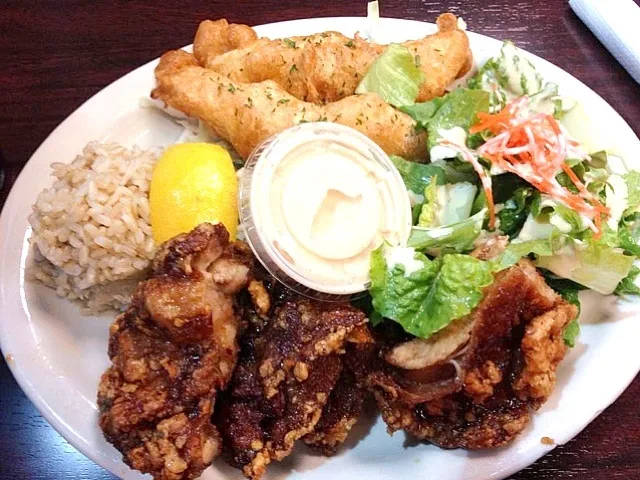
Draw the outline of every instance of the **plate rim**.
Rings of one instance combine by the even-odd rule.
[[[63,418],[45,400],[31,380],[17,363],[5,358],[8,367],[21,389],[43,417],[62,437],[88,458],[115,475],[118,475],[110,458],[94,449],[74,429],[67,425]],[[25,163],[15,180],[0,213],[0,253],[5,250],[5,232],[10,222],[9,215],[11,206],[17,201],[18,184],[26,181],[25,167],[43,150],[47,149],[48,145],[74,116],[86,109],[96,98],[115,85],[126,82],[137,72],[155,65],[159,61],[158,57],[134,68],[102,88],[82,103],[60,122],[43,140]],[[604,105],[628,128],[640,147],[640,140],[626,120],[600,95],[569,72],[539,56],[523,49],[526,54],[541,63],[554,68],[571,77],[572,81],[579,84]],[[330,16],[328,17],[314,17],[286,20],[252,26],[257,29],[305,23],[362,21],[367,18],[363,16]],[[611,396],[611,400],[594,414],[588,422],[567,429],[569,439],[574,438],[621,395],[636,378],[632,377]],[[555,443],[530,460],[517,461],[503,469],[496,471],[492,478],[505,478],[535,462],[559,444]],[[4,355],[11,343],[4,331],[9,320],[3,307],[6,300],[4,280],[0,285],[0,349]],[[407,22],[424,26],[435,27],[435,23],[394,17],[382,17],[379,22],[405,23]],[[501,41],[488,35],[467,31],[473,45],[473,38],[485,40]],[[193,45],[188,45],[182,49],[189,49]]]

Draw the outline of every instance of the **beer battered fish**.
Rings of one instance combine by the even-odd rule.
[[[377,56],[385,50],[386,46],[371,43],[357,36],[353,39],[336,32],[325,32],[307,36],[270,40],[265,38],[250,40],[246,29],[253,31],[249,27],[236,25],[231,27],[224,21],[205,21],[200,24],[194,42],[194,52],[201,65],[214,71],[234,82],[253,83],[272,80],[296,98],[318,104],[334,102],[354,94],[357,86]],[[446,87],[469,70],[472,63],[472,55],[465,32],[457,28],[457,19],[452,13],[444,13],[437,18],[438,32],[418,40],[408,41],[403,43],[419,61],[419,66],[426,76],[416,101],[426,101],[444,94]],[[243,46],[221,54],[221,39],[228,39],[227,44],[239,45],[238,37],[243,37]],[[245,27],[244,34],[239,34],[240,27]]]
[[[217,56],[236,49],[240,49],[249,46],[258,40],[257,35],[253,29],[247,25],[237,24],[229,24],[226,19],[221,19],[214,21],[210,20],[206,20],[201,23],[194,39],[194,54],[203,64]]]
[[[276,82],[269,80],[258,83],[243,83],[234,81],[214,71],[200,66],[194,56],[181,50],[165,52],[155,70],[157,85],[151,96],[188,115],[202,120],[217,134],[232,145],[245,160],[257,145],[271,136],[297,124],[310,121],[326,121],[339,123],[358,130],[369,137],[390,155],[399,155],[409,159],[423,159],[427,158],[426,132],[417,130],[415,121],[386,103],[376,94],[353,95],[324,106],[302,101],[282,89]]]

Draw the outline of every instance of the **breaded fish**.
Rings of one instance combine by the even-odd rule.
[[[326,121],[339,123],[356,129],[369,137],[390,155],[399,155],[409,159],[423,159],[427,157],[426,132],[416,130],[416,122],[405,114],[396,110],[375,94],[354,95],[324,106],[302,101],[287,93],[274,82],[270,80],[259,83],[241,83],[232,81],[218,73],[200,66],[193,55],[180,50],[164,53],[156,70],[157,87],[151,95],[187,115],[201,119],[222,138],[230,143],[245,160],[257,145],[271,136],[299,123],[314,121]]]
[[[385,50],[386,46],[368,42],[358,36],[352,39],[336,32],[325,32],[312,35],[273,40],[264,38],[247,43],[244,48],[237,48],[220,55],[219,40],[229,34],[229,43],[236,43],[237,32],[224,23],[205,21],[200,24],[194,42],[194,52],[201,65],[217,72],[234,82],[251,83],[273,80],[289,93],[299,99],[318,104],[330,103],[354,94],[358,84],[377,56]],[[446,87],[469,70],[472,62],[472,55],[465,32],[457,28],[457,19],[452,13],[444,13],[437,18],[438,32],[418,40],[403,42],[417,59],[425,78],[416,101],[425,101],[444,94]]]
[[[201,23],[194,39],[194,54],[202,64],[212,60],[217,56],[236,49],[241,49],[250,45],[259,39],[253,29],[247,25],[237,24],[229,24],[226,19],[220,19],[215,21],[206,20]]]

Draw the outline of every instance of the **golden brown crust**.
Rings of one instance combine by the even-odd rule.
[[[567,350],[563,337],[564,330],[570,321],[577,317],[578,311],[577,306],[567,303],[560,303],[556,308],[537,317],[527,325],[521,345],[522,354],[524,359],[524,367],[518,378],[514,381],[513,388],[520,398],[534,401],[536,408],[547,400],[553,389],[556,379],[556,368],[565,355]]]
[[[220,450],[219,436],[211,422],[216,392],[225,386],[235,365],[237,320],[234,311],[232,294],[246,285],[252,261],[244,244],[229,244],[227,230],[221,225],[202,224],[188,234],[180,235],[161,246],[153,263],[153,277],[139,284],[130,308],[115,320],[110,329],[109,352],[112,365],[102,376],[98,390],[99,422],[106,439],[122,452],[124,461],[133,468],[153,475],[155,479],[168,480],[195,479],[209,465]]]
[[[311,433],[307,434],[303,439],[306,444],[327,456],[333,455],[346,439],[350,431],[357,421],[362,409],[362,406],[367,394],[366,389],[359,385],[351,371],[345,367],[336,385],[331,392],[327,403],[318,422]]]
[[[565,327],[577,313],[575,306],[568,304],[548,286],[530,262],[522,260],[519,264],[498,274],[493,284],[486,290],[484,299],[470,316],[473,325],[468,344],[450,361],[456,368],[446,364],[429,367],[421,371],[398,369],[372,358],[360,363],[372,366],[366,375],[390,432],[402,429],[421,439],[449,448],[462,447],[472,449],[494,448],[512,441],[528,424],[531,410],[539,407],[549,396],[555,383],[555,371],[566,351],[562,336]]]
[[[385,50],[386,46],[368,42],[357,36],[350,38],[336,32],[326,32],[310,35],[273,40],[263,39],[249,43],[245,48],[238,48],[222,54],[204,54],[209,49],[203,39],[207,37],[219,38],[227,35],[228,27],[219,21],[201,25],[194,41],[194,49],[202,65],[217,72],[235,82],[254,83],[273,80],[283,89],[298,99],[317,104],[325,104],[337,101],[354,94],[357,86],[377,56]],[[457,18],[450,12],[439,16],[437,22],[439,32],[421,39],[403,43],[414,55],[420,58],[419,64],[425,77],[416,101],[425,101],[444,94],[447,86],[468,71],[471,65],[471,52],[465,32],[457,28]]]
[[[229,24],[226,19],[220,19],[215,21],[210,20],[206,20],[200,23],[194,39],[194,54],[199,63],[204,66],[218,56],[233,50],[243,48],[248,46],[255,42],[258,38],[254,30],[250,26],[239,24]]]
[[[323,106],[301,101],[284,91],[274,82],[269,80],[261,83],[237,83],[213,71],[200,67],[193,56],[183,51],[170,51],[162,56],[156,70],[157,86],[152,95],[187,115],[201,119],[216,133],[231,144],[243,158],[247,157],[259,143],[289,127],[310,121],[328,121],[350,126],[366,135],[379,145],[385,152],[411,159],[425,158],[427,154],[426,133],[417,131],[415,122],[407,115],[394,109],[374,93],[347,97],[339,101]]]
[[[225,458],[232,465],[243,470],[244,475],[258,479],[272,460],[280,461],[290,453],[297,440],[311,434],[325,412],[325,407],[343,370],[342,356],[348,343],[371,341],[370,336],[358,330],[365,329],[366,316],[349,304],[316,302],[286,291],[281,297],[274,300],[275,310],[265,322],[252,322],[251,311],[246,310],[250,326],[241,340],[241,353],[229,390],[221,400],[216,416],[216,421],[223,440]],[[354,410],[352,418],[358,417]]]

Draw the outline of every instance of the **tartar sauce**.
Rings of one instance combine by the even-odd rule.
[[[372,141],[355,130],[337,124],[322,122],[303,124],[280,133],[259,146],[246,163],[240,189],[240,204],[241,220],[247,239],[259,260],[274,276],[291,288],[313,296],[313,292],[334,295],[350,295],[365,290],[369,280],[370,253],[384,242],[394,245],[403,245],[407,240],[411,226],[410,200],[401,177],[386,154]]]

